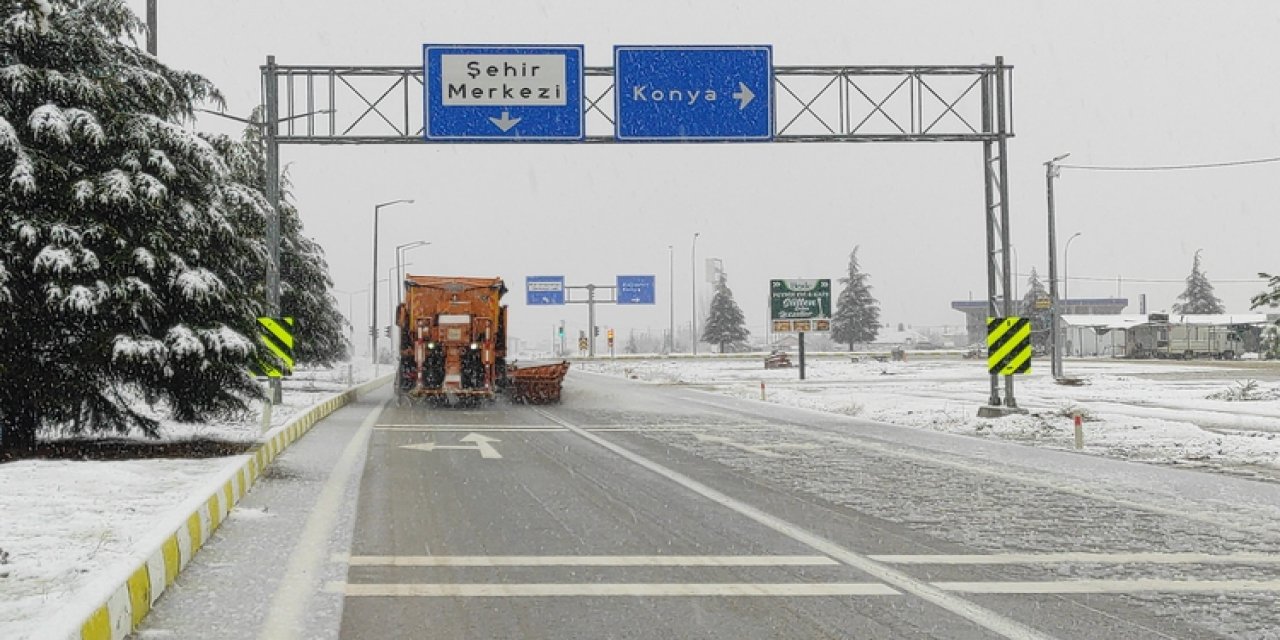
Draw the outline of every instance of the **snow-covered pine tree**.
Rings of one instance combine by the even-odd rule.
[[[303,225],[292,194],[292,185],[286,166],[280,175],[281,285],[281,315],[295,317],[295,357],[299,363],[328,365],[346,357],[349,345],[346,335],[347,324],[331,291],[333,285],[323,248],[313,240],[302,235]],[[253,124],[245,128],[243,142],[250,152],[251,164],[236,178],[265,191],[266,148],[261,125]],[[263,119],[260,107],[255,110],[250,119],[255,124]],[[265,241],[266,226],[254,231]],[[260,286],[255,293],[265,301],[265,290]]]
[[[1051,309],[1036,309],[1036,300],[1050,297],[1047,289],[1039,279],[1037,270],[1033,267],[1027,283],[1028,290],[1020,302],[1019,314],[1023,317],[1031,318],[1032,332],[1031,336],[1033,347],[1047,348],[1050,339],[1051,329]]]
[[[1259,273],[1258,276],[1263,279],[1267,280],[1266,290],[1254,296],[1251,300],[1251,309],[1257,309],[1263,307],[1280,307],[1280,275],[1274,275],[1267,273]]]
[[[118,0],[38,0],[0,4],[0,186],[0,420],[6,449],[31,449],[41,428],[55,424],[72,431],[156,433],[157,424],[142,403],[155,403],[182,421],[246,408],[245,399],[261,393],[245,369],[253,352],[254,318],[262,312],[257,297],[243,294],[258,285],[265,259],[264,246],[242,231],[246,223],[261,225],[266,205],[259,192],[231,179],[236,158],[225,157],[210,140],[183,127],[197,104],[222,101],[212,84],[196,74],[169,69],[135,46],[144,25]]]
[[[859,247],[855,246],[850,255],[847,275],[838,280],[844,287],[837,299],[836,308],[831,325],[831,337],[834,342],[848,345],[851,352],[857,343],[868,343],[876,339],[880,326],[880,311],[878,301],[872,296],[867,274],[860,269],[857,256]]]
[[[731,291],[727,285],[727,276],[721,271],[710,307],[710,313],[705,325],[701,340],[707,343],[719,345],[720,352],[724,353],[729,345],[738,346],[745,342],[750,333],[746,328],[744,315],[734,299]]]
[[[1172,311],[1176,314],[1220,314],[1225,311],[1220,300],[1216,297],[1213,286],[1201,269],[1201,250],[1197,250],[1194,256],[1192,272],[1186,279],[1186,290],[1176,299],[1183,302],[1172,304]]]

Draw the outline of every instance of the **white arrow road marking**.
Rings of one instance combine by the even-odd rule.
[[[502,455],[489,443],[500,442],[500,440],[476,433],[470,433],[459,441],[473,443],[472,446],[460,445],[442,445],[432,442],[407,445],[403,445],[399,448],[424,451],[447,450],[473,450],[478,451],[483,459],[501,459]]]
[[[694,435],[700,441],[717,443],[765,457],[782,458],[787,457],[767,448],[813,449],[817,448],[817,444],[785,443],[758,445],[748,445],[732,441],[727,438],[720,436],[708,435],[699,433]]]
[[[503,111],[500,118],[489,117],[489,120],[498,127],[501,131],[506,132],[518,124],[521,120],[521,118],[509,118],[509,112]]]
[[[739,101],[739,110],[742,110],[754,99],[755,95],[743,82],[739,82],[739,91],[732,93],[731,97]]]

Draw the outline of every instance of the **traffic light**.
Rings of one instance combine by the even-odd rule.
[[[388,325],[384,328],[384,335],[389,338],[391,337],[391,327],[392,326]]]
[[[368,334],[372,337],[376,337],[376,327],[371,325],[368,329]]]
[[[607,332],[607,338],[611,343],[614,339],[614,331],[611,327]]]
[[[561,324],[558,328],[558,338],[563,339],[565,335],[565,328],[563,324]]]
[[[598,337],[600,333],[599,326],[597,325],[598,326],[594,326],[594,331],[593,335],[597,337]]]

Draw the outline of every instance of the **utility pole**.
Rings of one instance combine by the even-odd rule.
[[[267,315],[274,318],[281,316],[280,265],[280,185],[279,146],[277,141],[279,112],[278,106],[278,84],[276,78],[276,65],[274,55],[268,55],[265,70],[265,80],[266,124],[264,134],[264,141],[266,148],[266,196],[271,208],[267,224],[268,259],[267,272]],[[272,403],[277,404],[282,402],[282,380],[277,377],[269,380]],[[154,37],[154,31],[148,38]],[[149,14],[153,7],[149,6]]]
[[[377,306],[378,260],[378,234],[380,209],[387,206],[404,203],[413,204],[414,199],[399,199],[376,204],[374,208],[372,271],[370,328],[371,334],[371,354],[376,377],[378,370],[378,352],[377,348],[378,340]],[[273,65],[274,59],[270,57],[270,61]],[[276,104],[273,99],[271,104]],[[268,84],[274,85],[274,81]]]
[[[696,242],[701,232],[695,232],[693,236],[691,251],[691,296],[692,300],[691,311],[691,329],[692,355],[696,356],[698,340],[696,318],[697,314],[696,277]]]
[[[1062,361],[1060,333],[1060,299],[1058,295],[1058,282],[1056,252],[1056,228],[1054,186],[1054,181],[1061,171],[1057,163],[1068,157],[1069,153],[1054,158],[1046,163],[1046,185],[1048,224],[1049,277],[1050,282],[1049,291],[1051,300],[1050,323],[1051,338],[1050,342],[1051,362],[1051,373],[1055,380],[1062,378]]]
[[[147,0],[146,13],[148,35],[147,36],[147,52],[153,56],[157,55],[158,28],[157,7],[157,0]]]
[[[588,327],[588,342],[589,348],[588,353],[589,357],[594,358],[595,354],[596,321],[595,316],[595,290],[596,286],[589,283],[586,287],[588,294],[589,326]]]
[[[669,322],[668,345],[667,353],[671,354],[675,352],[674,337],[674,319],[675,315],[674,308],[674,245],[669,245],[669,267],[670,271],[669,280],[669,311],[670,317]]]

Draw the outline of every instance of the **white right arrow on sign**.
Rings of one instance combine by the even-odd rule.
[[[739,110],[742,110],[754,99],[755,95],[743,82],[739,82],[739,91],[732,93],[731,97],[739,101]]]

